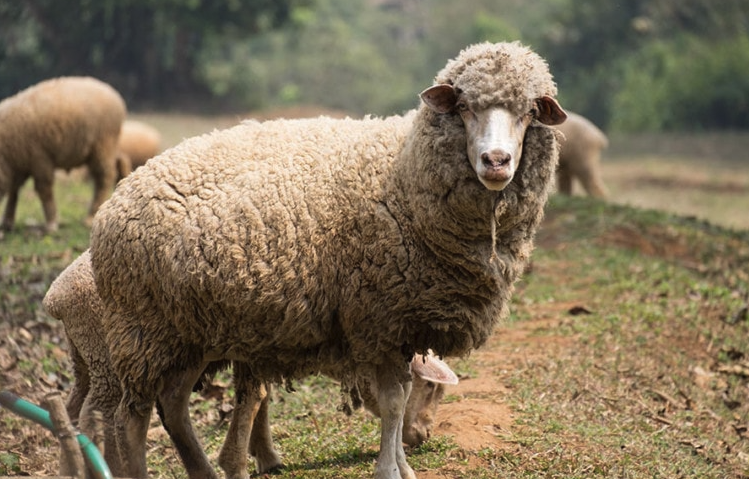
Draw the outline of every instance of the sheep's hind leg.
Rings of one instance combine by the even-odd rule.
[[[235,395],[234,409],[230,426],[218,459],[219,465],[224,471],[228,479],[248,479],[247,469],[248,447],[249,453],[255,456],[258,472],[262,474],[278,468],[282,467],[280,456],[273,448],[268,417],[268,406],[269,396],[268,392],[263,384],[253,379],[249,370],[244,363],[237,362],[233,363]]]
[[[165,377],[164,383],[158,396],[158,410],[164,426],[173,442],[181,458],[190,479],[218,479],[218,476],[211,466],[205,453],[193,429],[189,414],[189,399],[193,387],[198,381],[206,365],[206,363],[198,367],[179,371],[173,371]]]
[[[405,376],[398,373],[397,364],[386,364],[378,366],[377,375],[378,403],[381,415],[381,434],[380,451],[375,471],[375,479],[416,479],[415,474],[407,462],[402,443],[402,430],[406,405],[411,388],[410,375]]]

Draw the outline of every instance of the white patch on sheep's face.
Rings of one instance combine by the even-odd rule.
[[[519,117],[503,108],[495,107],[480,111],[472,111],[464,102],[458,102],[457,107],[465,125],[467,136],[467,155],[479,179],[486,188],[496,191],[504,189],[512,180],[521,158],[525,132],[532,118],[530,114],[524,115]]]

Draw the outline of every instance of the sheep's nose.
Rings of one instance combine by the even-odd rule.
[[[486,167],[493,167],[505,165],[511,161],[511,155],[507,152],[501,149],[495,149],[481,154],[481,159],[483,163]]]

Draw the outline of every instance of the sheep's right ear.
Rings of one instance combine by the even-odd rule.
[[[440,84],[428,88],[420,93],[420,97],[425,104],[431,109],[437,113],[443,114],[451,111],[455,106],[457,102],[458,96],[453,86],[446,84]]]
[[[456,374],[451,370],[447,364],[435,356],[430,353],[424,356],[417,353],[412,360],[411,365],[412,370],[416,375],[425,380],[440,384],[446,384],[453,385],[458,384],[459,380]]]

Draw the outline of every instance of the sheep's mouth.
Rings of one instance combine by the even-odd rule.
[[[480,168],[479,175],[483,180],[490,182],[508,182],[512,179],[514,172],[510,161],[499,163],[485,164]]]

